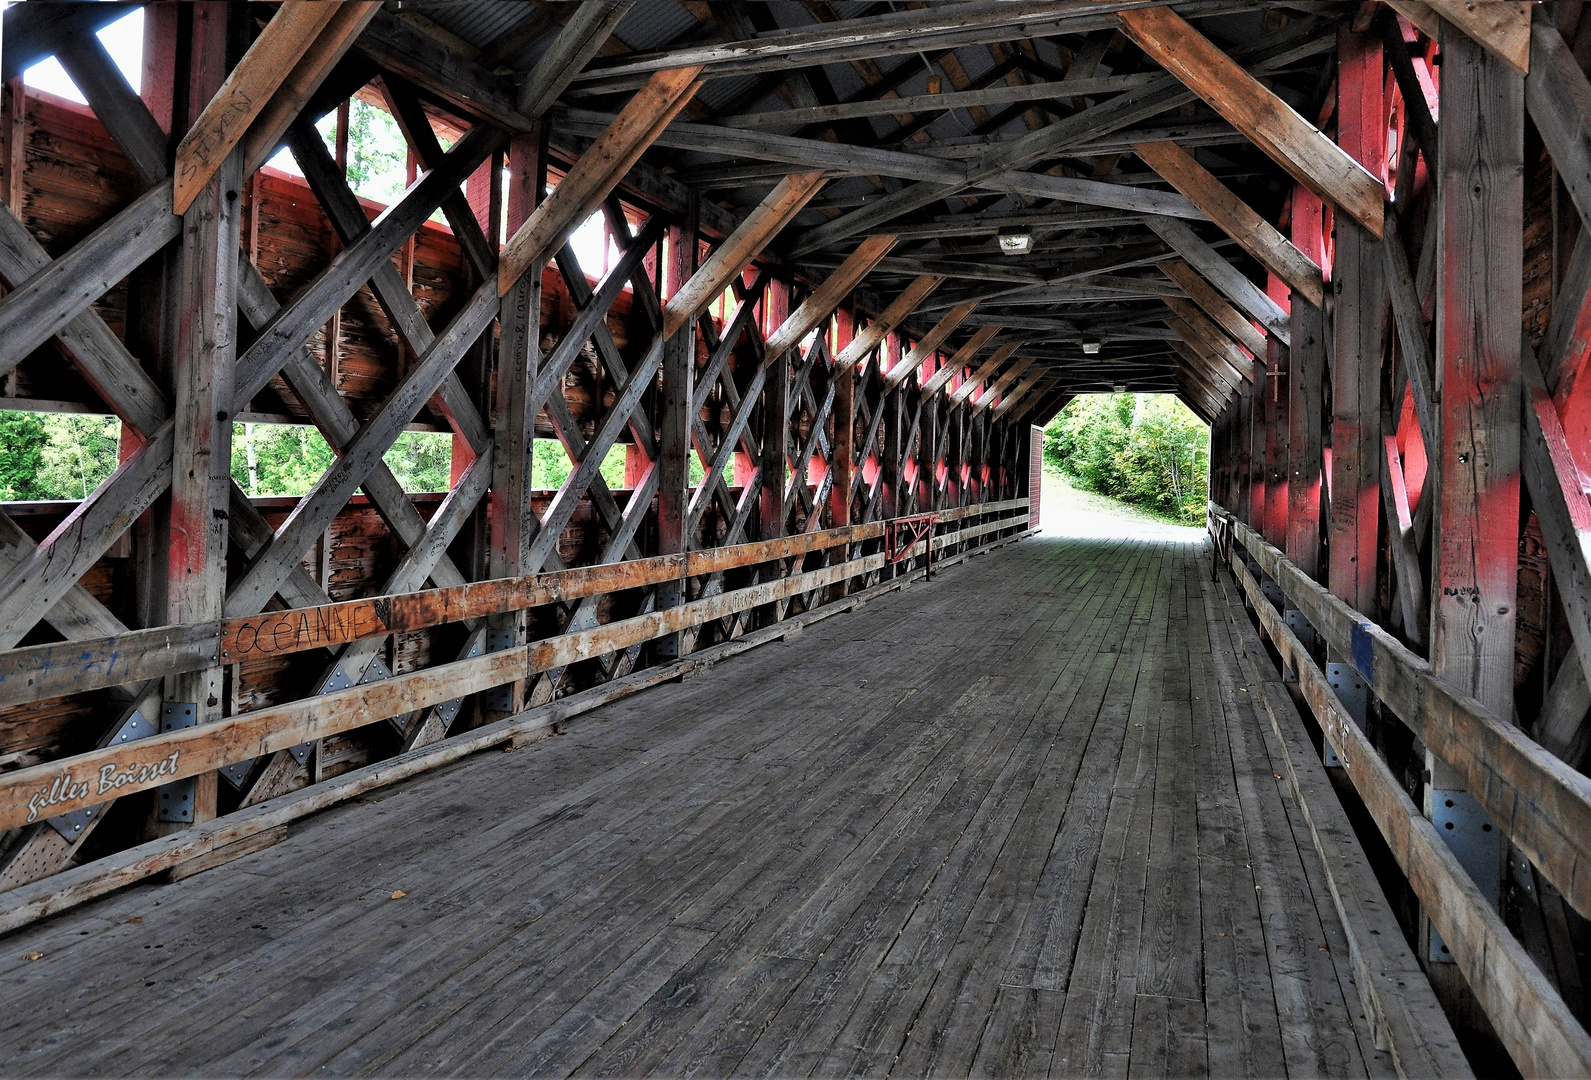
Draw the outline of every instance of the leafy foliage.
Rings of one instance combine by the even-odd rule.
[[[553,439],[538,439],[534,441],[532,481],[535,488],[554,490],[559,489],[574,469],[574,463],[561,443]],[[605,454],[599,470],[607,486],[612,489],[623,488],[626,452],[623,444],[615,443]]]
[[[233,431],[232,476],[243,490],[253,496],[302,495],[309,491],[332,464],[333,451],[316,429],[303,426],[267,424],[236,424]],[[404,490],[412,492],[448,491],[451,477],[451,436],[445,433],[404,431],[383,457]]]
[[[333,458],[331,448],[317,430],[306,426],[244,423],[234,425],[231,462],[232,476],[242,490],[252,496],[283,495],[302,495],[308,492],[331,465]]]
[[[1204,518],[1207,495],[1209,429],[1174,396],[1166,394],[1079,395],[1044,430],[1045,463],[1068,476],[1078,487],[1150,509],[1184,522],[1199,523]]]
[[[0,501],[15,501],[45,498],[40,482],[45,449],[49,442],[49,436],[42,418],[36,414],[20,412],[2,412],[0,416]]]
[[[383,458],[403,488],[411,492],[445,492],[451,488],[452,435],[445,433],[419,432],[403,432]]]
[[[348,136],[347,171],[349,185],[358,196],[382,203],[390,203],[405,189],[407,177],[407,144],[390,113],[356,97],[351,100]],[[316,125],[331,151],[335,154],[336,111],[323,116]]]
[[[0,412],[0,501],[60,499],[82,500],[116,469],[121,423],[117,417],[88,414],[39,414],[20,412]]]

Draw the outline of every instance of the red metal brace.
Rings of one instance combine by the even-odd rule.
[[[932,546],[933,529],[938,520],[937,512],[887,519],[885,536],[887,562],[897,563],[908,557],[917,543],[926,539],[925,560],[925,580],[931,580]]]

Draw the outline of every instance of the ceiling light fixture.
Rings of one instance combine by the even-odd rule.
[[[1125,384],[1118,383],[1113,385],[1113,391],[1116,393],[1122,393],[1126,392],[1127,388]]]
[[[1098,355],[1101,350],[1101,342],[1097,340],[1086,340],[1082,342],[1082,352],[1086,355]]]
[[[1009,227],[1000,230],[997,238],[1002,253],[1009,256],[1027,254],[1033,250],[1033,237],[1031,232],[1025,229],[1014,227]]]

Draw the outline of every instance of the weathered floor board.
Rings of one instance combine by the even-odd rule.
[[[482,755],[299,824],[284,843],[192,879],[134,889],[0,941],[0,1054],[8,1074],[932,1075],[1388,1075],[1389,1062],[1370,1045],[1337,926],[1259,703],[1250,699],[1201,541],[1036,538],[971,561],[792,638],[585,715],[567,734],[506,755]]]

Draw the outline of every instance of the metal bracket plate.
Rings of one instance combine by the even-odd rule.
[[[1287,608],[1284,612],[1284,621],[1287,626],[1299,640],[1307,652],[1314,649],[1314,629],[1302,612],[1295,608]]]
[[[1268,578],[1261,578],[1261,591],[1268,601],[1278,610],[1284,610],[1286,606],[1286,598],[1280,586],[1274,581]]]
[[[500,713],[509,713],[512,709],[512,684],[505,684],[485,691],[482,695],[482,705],[489,710]],[[491,629],[487,631],[486,646],[486,653],[503,651],[515,647],[517,634],[513,629]],[[570,630],[582,629],[571,625]]]
[[[68,841],[74,841],[82,834],[88,823],[97,817],[108,804],[101,803],[47,819],[47,823]],[[136,709],[104,745],[108,747],[122,744],[158,734],[158,726]]]
[[[1482,893],[1495,909],[1498,905],[1504,855],[1501,836],[1488,815],[1469,792],[1432,788],[1428,793],[1431,820]],[[1431,925],[1428,959],[1434,962],[1453,962],[1453,958],[1435,928]]]
[[[436,714],[442,723],[444,731],[448,730],[456,718],[463,705],[464,697],[459,697],[447,701],[435,706]],[[483,639],[474,639],[462,659],[472,659],[483,654],[485,647]]]
[[[161,822],[192,823],[194,818],[196,779],[189,777],[164,785],[157,789],[157,820]],[[160,729],[162,733],[187,729],[198,725],[197,703],[163,702],[161,708],[161,718]]]
[[[1363,730],[1366,724],[1368,713],[1369,693],[1367,683],[1352,664],[1328,663],[1326,667],[1327,680],[1352,719]],[[1341,767],[1341,761],[1328,742],[1324,746],[1323,761],[1328,767]]]

